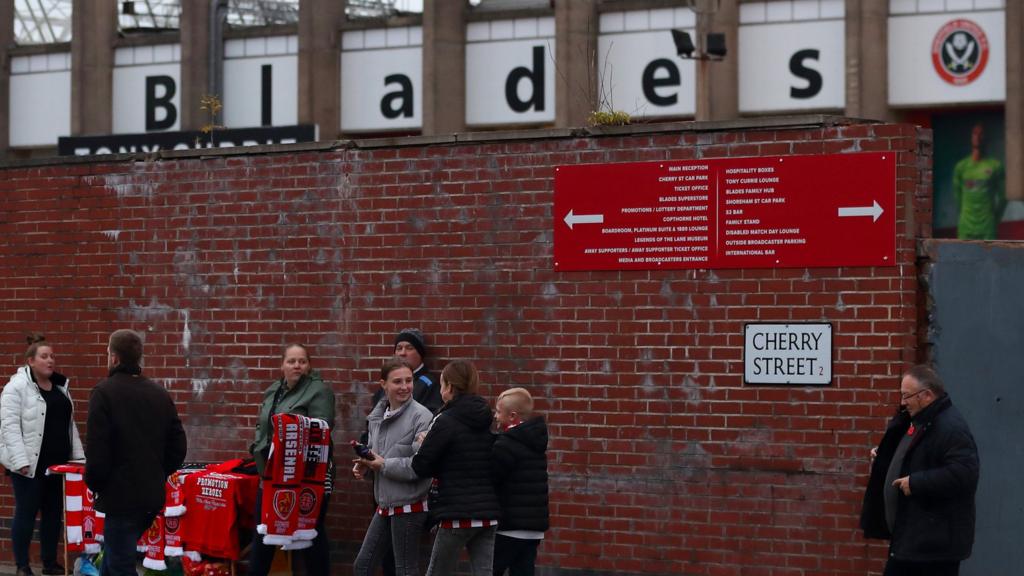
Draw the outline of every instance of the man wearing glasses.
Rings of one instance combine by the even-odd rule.
[[[900,385],[900,411],[891,421],[879,446],[871,451],[872,465],[861,516],[861,525],[866,537],[890,539],[889,557],[883,576],[957,576],[960,562],[970,556],[974,538],[975,514],[975,497],[980,467],[976,445],[966,421],[952,403],[937,373],[929,367],[918,365],[905,372]]]

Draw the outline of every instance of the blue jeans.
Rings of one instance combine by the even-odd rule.
[[[122,514],[107,514],[104,523],[104,540],[103,545],[104,551],[101,570],[102,576],[137,576],[136,563],[137,552],[136,547],[137,542],[142,535],[151,525],[156,516],[156,512],[135,512]]]
[[[49,476],[38,474],[33,479],[11,472],[10,477],[15,499],[15,512],[11,527],[12,546],[17,567],[28,567],[30,563],[29,552],[37,514],[40,514],[40,533],[41,555],[44,566],[53,566],[57,561],[57,547],[62,523],[63,501],[63,477],[59,475]]]
[[[370,576],[378,565],[382,563],[389,548],[394,550],[395,573],[399,576],[419,576],[419,543],[427,517],[426,511],[392,516],[373,515],[354,565],[354,576]]]
[[[491,576],[493,572],[493,562],[494,544],[497,526],[482,528],[438,528],[426,576],[449,576],[455,574],[460,550],[465,547],[469,555],[472,576]]]

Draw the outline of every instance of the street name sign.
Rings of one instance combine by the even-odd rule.
[[[832,325],[828,323],[799,323],[789,324],[767,323],[747,323],[744,332],[744,382],[750,384],[829,385],[832,379]]]
[[[556,166],[554,212],[554,266],[559,271],[588,270],[835,267],[840,266],[891,266],[895,264],[896,233],[896,156],[895,152],[730,158],[700,160]]]

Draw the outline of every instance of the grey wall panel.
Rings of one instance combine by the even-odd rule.
[[[1024,475],[1024,245],[956,242],[934,242],[929,248],[934,262],[930,270],[929,289],[932,300],[930,336],[937,365],[953,399],[970,424],[979,447],[982,469],[977,499],[978,517],[974,555],[962,566],[961,575],[1021,574],[1024,569],[1024,548],[1021,544],[1021,535],[1024,531],[1024,491],[1021,480]]]

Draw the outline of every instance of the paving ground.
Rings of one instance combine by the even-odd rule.
[[[10,564],[0,563],[0,576],[15,576],[16,572],[16,567],[14,564]],[[33,565],[32,567],[33,571],[36,576],[41,576],[42,572],[42,565]],[[69,570],[69,574],[71,573]],[[70,565],[69,568],[70,571]]]

